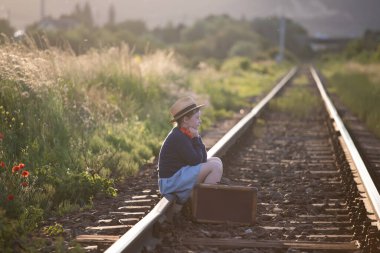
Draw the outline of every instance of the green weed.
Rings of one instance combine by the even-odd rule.
[[[60,224],[58,223],[54,223],[56,224],[46,227],[44,227],[43,230],[44,233],[49,236],[55,236],[62,235],[64,232],[63,226]]]
[[[283,111],[288,113],[294,117],[301,118],[307,117],[312,111],[314,109],[317,107],[318,101],[317,97],[307,88],[308,81],[304,76],[300,76],[293,80],[293,86],[286,90],[283,95],[277,98],[270,103],[270,108],[274,110],[278,110]]]

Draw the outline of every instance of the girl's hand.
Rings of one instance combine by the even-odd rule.
[[[195,137],[199,137],[199,133],[197,128],[190,127],[189,130],[193,138]]]

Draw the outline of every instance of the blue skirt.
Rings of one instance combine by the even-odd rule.
[[[176,199],[178,203],[182,204],[186,202],[186,201],[190,196],[192,190],[197,181],[198,176],[200,171],[201,164],[193,166],[185,166],[176,172],[172,177],[168,178],[158,178],[158,184],[161,194],[170,200]]]

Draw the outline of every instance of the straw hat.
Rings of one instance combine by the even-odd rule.
[[[174,122],[188,113],[196,109],[204,106],[204,104],[198,105],[197,105],[195,101],[192,97],[188,96],[180,98],[171,106],[170,111],[170,112],[173,118],[172,119],[170,122]]]

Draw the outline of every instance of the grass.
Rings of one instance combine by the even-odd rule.
[[[380,64],[376,63],[366,64],[355,62],[340,62],[338,63],[330,62],[321,66],[322,73],[328,81],[326,82],[329,92],[336,94],[347,108],[361,119],[374,134],[380,137],[380,113],[378,109],[380,106],[380,84]]]
[[[202,120],[206,126],[212,122],[230,116],[235,112],[249,108],[253,106],[257,100],[256,98],[268,92],[286,72],[290,68],[287,64],[282,65],[278,65],[271,61],[258,63],[254,63],[242,57],[235,57],[224,62],[219,71],[212,68],[205,67],[199,71],[192,74],[190,78],[190,89],[195,91],[200,94],[205,94],[209,100],[210,106],[205,109],[205,116]]]
[[[307,77],[304,75],[296,77],[293,81],[293,86],[285,90],[284,94],[280,97],[276,98],[274,101],[270,102],[270,108],[274,110],[278,110],[283,111],[288,113],[292,116],[296,118],[305,118],[317,107],[318,101],[316,96],[312,94],[312,92],[307,88],[308,82]]]

